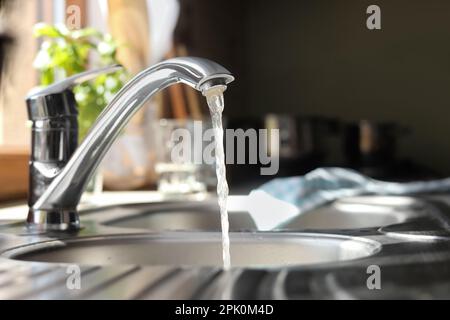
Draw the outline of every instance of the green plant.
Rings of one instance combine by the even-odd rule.
[[[34,36],[43,40],[33,65],[40,73],[40,85],[45,86],[52,84],[55,80],[65,78],[87,70],[91,67],[100,67],[118,64],[117,57],[118,44],[114,40],[111,35],[102,33],[95,29],[89,28],[71,31],[65,25],[49,25],[41,23],[34,26]],[[84,137],[103,109],[124,84],[127,78],[125,70],[110,74],[101,75],[94,80],[85,83],[74,88],[75,95],[79,108],[79,124],[80,140]],[[95,66],[89,65],[91,60],[96,61]]]

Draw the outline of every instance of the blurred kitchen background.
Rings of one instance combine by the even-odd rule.
[[[36,71],[36,58],[46,39],[33,36],[36,23],[43,22],[50,26],[65,24],[68,29],[92,27],[105,35],[109,33],[118,47],[113,57],[126,67],[128,76],[168,57],[191,55],[209,58],[227,67],[237,78],[225,94],[226,104],[225,113],[227,128],[280,128],[280,176],[301,175],[317,167],[336,166],[352,168],[372,177],[392,181],[426,180],[450,175],[450,26],[450,2],[443,0],[376,0],[283,0],[272,2],[260,0],[132,0],[2,0],[1,5],[0,57],[2,62],[0,109],[0,201],[20,200],[26,196],[27,187],[30,134],[24,98],[30,89],[42,83],[42,72]],[[158,167],[161,134],[171,124],[209,118],[203,96],[185,87],[177,86],[151,101],[148,108],[138,114],[106,158],[96,183],[108,190],[148,190],[157,188],[162,177],[171,167]],[[227,170],[232,193],[244,192],[273,177],[260,177],[258,166],[229,165]],[[382,30],[368,30],[366,26],[366,8],[373,3],[381,8]],[[197,180],[210,189],[214,184],[210,170],[203,170]],[[94,53],[90,53],[86,69],[97,67],[100,60]],[[201,190],[195,183],[188,185],[187,190],[194,192]],[[55,81],[69,75],[63,72],[56,72]],[[80,20],[72,20],[78,7]],[[93,51],[101,51],[104,38]]]

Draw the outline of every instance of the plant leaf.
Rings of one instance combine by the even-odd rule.
[[[84,28],[84,29],[72,31],[72,38],[76,40],[79,40],[84,38],[93,37],[101,37],[102,35],[99,31],[93,28]]]
[[[34,37],[39,38],[37,37],[42,37],[59,38],[63,36],[55,26],[53,26],[43,23],[39,23],[35,25],[33,29],[33,33]]]

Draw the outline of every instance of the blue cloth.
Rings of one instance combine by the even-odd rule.
[[[275,179],[261,186],[259,189],[280,200],[293,204],[299,208],[299,214],[312,210],[327,203],[341,198],[367,194],[382,195],[403,195],[434,192],[444,192],[450,190],[450,178],[439,180],[420,182],[397,183],[375,180],[361,174],[353,170],[338,168],[319,168],[309,173],[304,176]]]

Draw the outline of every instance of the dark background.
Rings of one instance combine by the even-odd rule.
[[[188,47],[191,55],[210,57],[228,67],[236,77],[236,83],[229,88],[226,97],[226,113],[228,117],[245,116],[260,116],[267,113],[278,113],[294,115],[314,115],[338,118],[341,122],[349,122],[363,119],[392,122],[409,128],[411,133],[399,139],[398,156],[410,159],[443,175],[450,175],[450,93],[450,1],[439,0],[397,0],[375,1],[351,0],[290,0],[272,1],[254,0],[238,1],[182,0],[182,13],[178,33]],[[382,30],[368,30],[366,26],[366,8],[373,3],[381,7]],[[341,149],[337,139],[329,148]]]

